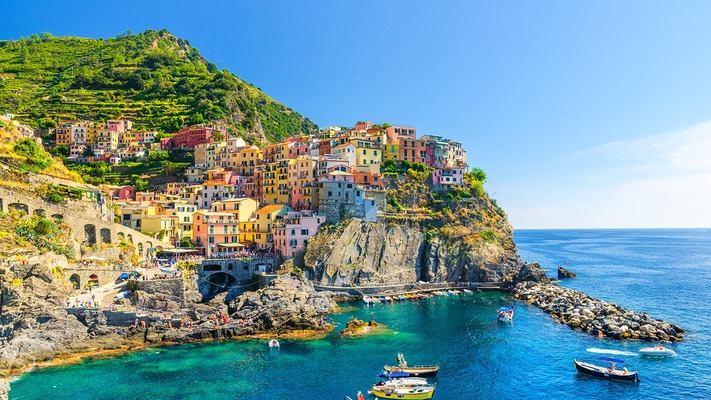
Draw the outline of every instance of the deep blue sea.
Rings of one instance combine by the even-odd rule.
[[[670,345],[680,356],[669,359],[640,358],[635,352],[645,344],[595,338],[558,324],[536,307],[516,302],[503,293],[480,293],[468,296],[436,297],[422,301],[369,306],[354,302],[355,309],[333,316],[339,332],[351,315],[366,320],[372,312],[376,320],[387,325],[392,331],[377,336],[343,339],[334,334],[320,341],[281,340],[281,350],[269,350],[265,340],[229,341],[158,348],[107,359],[87,360],[81,364],[37,370],[12,383],[10,399],[340,399],[366,390],[378,380],[377,374],[385,363],[394,364],[397,352],[403,352],[410,363],[441,363],[435,399],[695,399],[711,399],[711,305],[711,230],[521,230],[514,233],[522,259],[541,263],[552,275],[561,264],[579,275],[563,284],[587,293],[686,327],[686,342]],[[593,361],[604,354],[623,359],[630,370],[639,370],[640,384],[601,381],[576,374],[572,358]],[[515,322],[511,325],[497,322],[495,312],[499,306],[515,304]]]

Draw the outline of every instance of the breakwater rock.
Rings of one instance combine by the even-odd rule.
[[[558,320],[574,329],[598,336],[621,340],[662,341],[682,341],[685,330],[677,325],[660,320],[653,319],[645,312],[636,313],[616,304],[593,298],[581,292],[549,283],[521,282],[515,288],[515,297],[530,304],[535,305]]]
[[[576,277],[577,275],[573,272],[567,269],[562,267],[558,267],[557,273],[558,279],[563,279]]]

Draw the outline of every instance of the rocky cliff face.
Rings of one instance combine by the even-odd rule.
[[[524,264],[520,259],[513,240],[511,226],[504,217],[489,218],[463,207],[440,222],[438,228],[429,220],[423,228],[422,223],[368,222],[357,219],[350,220],[337,229],[324,230],[310,241],[301,267],[305,269],[309,277],[327,285],[336,285],[356,283],[362,285],[409,283],[418,280],[430,282],[434,281],[515,282],[527,278],[545,278],[541,271],[534,271],[537,265],[528,265],[522,274]]]
[[[52,265],[49,259],[56,259],[55,255],[49,253],[42,256],[32,258],[23,268],[14,268],[12,275],[8,269],[0,277],[0,314],[2,334],[0,336],[0,369],[20,367],[30,361],[40,361],[54,358],[57,353],[65,353],[75,348],[75,344],[88,337],[88,328],[64,310],[63,305],[68,293],[65,285],[53,274],[48,265]]]

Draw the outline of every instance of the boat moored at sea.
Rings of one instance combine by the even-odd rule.
[[[423,383],[400,383],[398,379],[393,381],[383,382],[374,385],[369,393],[380,399],[431,399],[434,394],[436,384],[429,384],[425,382]],[[414,379],[412,378],[403,378],[406,379]]]
[[[665,346],[660,345],[652,347],[640,348],[639,353],[644,356],[657,357],[673,357],[677,356],[676,352],[669,348],[663,347]]]
[[[503,306],[505,307],[500,307],[498,310],[498,320],[502,322],[512,322],[514,313],[513,307],[509,306]]]
[[[385,365],[383,368],[384,374],[390,374],[390,378],[401,377],[436,377],[439,370],[439,364],[421,365],[408,366],[403,354],[398,352],[398,366],[391,366]]]
[[[363,302],[366,304],[370,305],[374,303],[374,299],[367,295],[363,295]]]
[[[616,364],[621,364],[625,362],[623,360],[607,357],[600,357],[600,360],[609,362],[611,364],[607,367],[599,366],[594,364],[578,361],[574,359],[574,363],[577,370],[582,373],[604,379],[639,382],[638,372],[634,371],[627,371],[627,369],[619,370],[616,368]]]
[[[280,343],[275,339],[271,339],[269,342],[269,346],[270,348],[279,349],[280,347]]]

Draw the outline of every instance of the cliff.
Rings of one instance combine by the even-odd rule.
[[[545,274],[534,264],[525,264],[520,260],[513,238],[513,229],[502,210],[483,191],[471,192],[460,189],[439,192],[431,189],[425,177],[410,172],[388,182],[388,211],[375,223],[354,219],[321,230],[318,235],[309,241],[303,261],[298,266],[306,271],[310,278],[327,285],[372,285],[410,283],[414,281],[485,282],[513,283],[528,279],[543,279]],[[467,187],[474,188],[478,181],[470,181]]]

